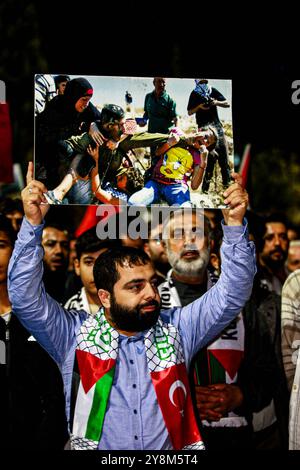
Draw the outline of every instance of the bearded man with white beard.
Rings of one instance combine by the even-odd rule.
[[[265,337],[257,332],[257,327],[251,326],[254,321],[241,313],[220,334],[194,356],[189,376],[195,411],[207,450],[224,450],[249,449],[253,448],[252,414],[270,399],[270,389],[272,381],[270,375],[272,368],[269,343]],[[217,282],[220,271],[220,258],[216,244],[212,242],[212,233],[209,221],[198,208],[183,211],[178,210],[172,214],[163,231],[163,236],[167,257],[172,268],[169,272],[166,280],[158,288],[161,299],[161,308],[183,307],[203,295]],[[233,284],[230,289],[236,290]],[[210,269],[210,261],[214,269]]]
[[[171,308],[177,306],[185,306],[202,295],[215,283],[207,269],[210,260],[211,238],[211,230],[209,220],[202,215],[200,210],[192,210],[178,211],[174,212],[173,216],[165,227],[163,236],[167,255],[170,264],[172,268],[168,273],[166,282],[162,283],[159,287],[159,291],[161,296],[162,308]]]

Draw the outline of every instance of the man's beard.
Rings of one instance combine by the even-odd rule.
[[[284,265],[285,261],[287,257],[287,253],[284,251],[279,247],[278,248],[273,250],[268,254],[266,255],[262,254],[261,257],[264,262],[272,271],[275,270],[282,268]],[[282,257],[275,259],[272,258],[272,254],[277,252],[280,253]]]
[[[146,303],[139,305],[135,308],[130,308],[121,305],[117,303],[114,295],[112,293],[111,300],[110,317],[112,321],[117,329],[130,332],[138,332],[146,330],[150,328],[155,325],[158,319],[160,311],[160,304],[155,300],[150,301]],[[148,312],[142,313],[141,310],[148,306],[156,306],[155,310]]]
[[[167,247],[167,253],[169,261],[173,269],[177,274],[187,276],[202,276],[205,272],[207,268],[209,262],[210,256],[210,252],[209,248],[203,248],[202,250],[198,250],[194,245],[189,246],[191,247],[187,247],[178,254],[173,251]],[[197,251],[199,254],[199,258],[192,260],[186,260],[181,257],[188,251]]]

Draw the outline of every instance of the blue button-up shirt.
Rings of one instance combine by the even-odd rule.
[[[41,243],[43,225],[33,226],[24,218],[9,266],[9,294],[13,310],[23,324],[48,352],[58,364],[63,375],[68,413],[70,399],[71,383],[76,344],[76,334],[88,315],[85,311],[67,310],[46,294],[42,280],[43,272],[43,250]],[[154,450],[173,449],[170,440],[150,377],[144,345],[144,332],[128,337],[120,334],[118,355],[115,374],[106,412],[101,439],[98,448],[104,450]],[[162,320],[173,324],[179,329],[187,367],[195,353],[219,334],[241,310],[251,293],[253,279],[255,272],[255,252],[253,243],[248,241],[246,226],[223,226],[224,235],[221,252],[222,260],[222,273],[216,285],[200,298],[183,308],[175,308],[161,312]]]

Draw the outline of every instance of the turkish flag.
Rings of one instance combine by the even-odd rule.
[[[173,446],[175,450],[179,450],[189,445],[202,440],[199,432],[194,414],[193,409],[186,368],[184,363],[169,367],[159,372],[155,371],[151,373],[151,377],[156,393],[159,405]]]
[[[13,174],[12,151],[12,134],[10,118],[9,113],[9,108],[7,103],[0,103],[0,183],[13,183]]]

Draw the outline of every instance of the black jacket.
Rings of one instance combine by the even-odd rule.
[[[263,284],[259,272],[255,278],[251,297],[245,306],[244,313],[246,332],[246,342],[245,347],[246,351],[244,364],[240,372],[240,381],[246,404],[253,411],[259,411],[265,407],[273,398],[280,432],[281,441],[284,448],[288,449],[288,427],[289,405],[289,394],[283,365],[281,349],[281,298],[274,292],[269,291]]]
[[[68,438],[62,377],[56,364],[37,342],[28,340],[30,335],[13,314],[8,324],[0,317],[1,362],[0,367],[0,448],[5,449],[41,450],[52,449],[62,449]]]
[[[289,398],[281,356],[280,319],[280,297],[264,288],[258,275],[256,275],[251,296],[243,310],[243,316],[245,332],[245,340],[244,357],[239,368],[237,384],[243,393],[243,405],[238,409],[234,410],[238,415],[245,416],[251,426],[253,412],[259,412],[274,399],[275,409],[279,425],[282,445],[287,449],[288,437],[288,410]],[[199,375],[202,370],[202,378],[201,385],[209,385],[206,381],[207,359],[207,349],[203,348],[193,359],[198,365]],[[192,373],[190,380],[194,380]]]
[[[62,176],[59,172],[59,167],[61,163],[61,159],[66,157],[60,154],[60,143],[65,140],[73,136],[79,135],[89,130],[90,123],[100,119],[100,113],[96,107],[90,102],[86,109],[81,113],[76,112],[74,106],[71,107],[69,102],[65,100],[64,95],[58,95],[50,101],[46,108],[41,114],[36,117],[36,139],[35,143],[36,147],[35,159],[36,165],[36,178],[40,180],[45,180],[48,188],[53,189],[60,181]]]

